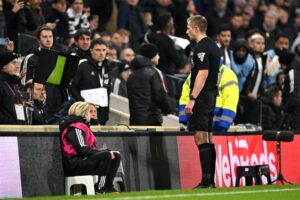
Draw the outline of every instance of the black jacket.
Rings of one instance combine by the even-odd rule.
[[[157,66],[162,72],[168,74],[172,74],[176,73],[177,70],[183,67],[184,67],[185,61],[183,58],[183,55],[182,55],[176,50],[175,45],[173,41],[168,35],[161,33],[155,33],[149,36],[149,41],[157,46],[159,51],[159,55],[160,57],[159,62]]]
[[[111,70],[111,61],[110,61],[106,59],[102,62],[102,66],[104,67],[104,76],[102,74],[102,67],[97,66],[97,65],[90,56],[87,56],[87,59],[80,64],[78,68],[78,70],[76,74],[71,82],[69,89],[70,89],[71,94],[76,101],[84,101],[84,100],[80,94],[80,91],[83,90],[99,88],[101,87],[100,82],[99,73],[101,77],[103,76],[103,88],[104,86],[107,90],[108,94],[108,99],[109,101],[109,96],[111,89],[111,78],[110,74]],[[109,106],[107,107],[101,107],[97,110],[98,112],[98,119],[100,124],[105,124],[108,119],[109,115]]]
[[[43,125],[48,124],[47,119],[47,106],[44,104],[36,100],[34,100],[34,105],[33,105],[34,107],[32,119],[32,125]]]
[[[16,88],[16,84],[19,83],[19,79],[15,76],[12,76],[7,74],[0,70],[0,124],[23,124],[26,122],[22,122],[18,120],[17,119],[15,108],[15,104],[20,102],[19,93]]]
[[[163,84],[161,78],[159,74],[153,66],[153,64],[150,59],[138,55],[132,62],[132,66],[134,69],[127,82],[127,89],[129,102],[130,114],[130,125],[160,125],[162,122],[162,114],[170,114],[170,108],[168,102],[167,95],[164,89]]]
[[[18,33],[24,33],[26,29],[27,30],[31,31],[36,29],[37,25],[33,16],[33,14],[31,10],[25,6],[24,8],[15,13],[11,10],[13,9],[13,4],[6,2],[8,1],[3,1],[3,12],[5,16],[6,24],[7,36],[15,43],[15,47],[17,47],[17,37]]]
[[[56,36],[56,40],[59,40],[59,42],[64,43],[69,37],[70,39],[69,30],[68,17],[66,13],[62,13],[57,10],[53,8],[51,8],[45,17],[46,24],[48,22],[52,23],[56,23],[56,26],[54,30]]]
[[[244,85],[242,92],[242,94],[248,95],[248,93],[251,93],[255,86],[256,81],[258,77],[258,64],[256,60],[257,59],[253,59],[255,60],[255,66],[249,74]],[[262,95],[264,91],[263,82],[266,75],[265,74],[266,65],[267,59],[267,55],[262,55],[262,63],[263,67],[262,72],[263,73],[262,76],[261,82],[258,90],[257,95],[260,96]]]
[[[280,130],[282,125],[284,121],[284,117],[281,107],[275,106],[269,98],[265,96],[263,96],[261,100],[262,100],[262,126],[264,130]]]
[[[82,162],[86,157],[90,156],[95,153],[99,151],[91,148],[86,145],[85,139],[82,140],[82,138],[85,138],[85,133],[79,129],[75,131],[75,128],[71,127],[73,128],[69,128],[67,133],[66,134],[66,138],[68,142],[70,142],[76,151],[78,155],[79,156],[73,157],[67,157],[62,154],[64,171],[66,176],[74,175],[76,171],[77,168],[80,168],[84,166],[82,166]],[[59,125],[59,130],[60,128],[61,133],[67,128],[68,128],[70,124],[77,122],[81,122],[86,124],[86,122],[83,118],[74,116],[68,116],[61,120],[61,121]]]
[[[290,114],[292,119],[291,126],[293,129],[300,130],[300,81],[299,76],[300,78],[300,60],[298,59],[294,59],[289,68],[289,71],[285,81],[284,88],[286,94],[287,92],[288,96],[286,100],[285,99],[284,111],[289,114]]]
[[[63,104],[67,99],[67,94],[66,89],[60,86],[47,84],[45,86],[47,97],[46,101],[47,109],[47,118],[52,118],[53,114],[58,111]],[[27,55],[23,60],[21,65],[21,69],[27,68],[25,69],[27,69],[26,73],[25,82],[33,78],[34,76],[34,68],[42,67],[43,66],[39,66],[39,61],[40,53],[39,49],[31,49],[30,54]]]

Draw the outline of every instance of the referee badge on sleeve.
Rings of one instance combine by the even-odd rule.
[[[203,62],[204,58],[206,53],[202,52],[198,53],[197,55],[201,62]]]

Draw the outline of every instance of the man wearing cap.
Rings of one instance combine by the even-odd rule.
[[[0,124],[25,124],[25,112],[20,100],[20,96],[16,85],[20,83],[20,78],[16,75],[18,67],[17,59],[16,55],[10,52],[7,52],[0,54]]]
[[[131,73],[131,70],[130,63],[124,60],[118,63],[118,73],[119,71],[118,77],[112,80],[112,92],[121,96],[125,97],[129,96],[127,94],[127,90],[126,83]]]
[[[133,68],[133,72],[129,77],[127,83],[127,87],[129,103],[130,113],[130,125],[148,125],[161,126],[163,121],[162,114],[170,114],[170,107],[168,102],[167,95],[165,89],[163,85],[162,78],[158,71],[154,66],[158,64],[159,58],[158,51],[156,46],[152,44],[143,44],[140,49],[140,54],[132,61],[131,66]]]

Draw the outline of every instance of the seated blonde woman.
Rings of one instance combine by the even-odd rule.
[[[63,165],[66,176],[91,175],[99,175],[98,183],[94,186],[97,193],[113,192],[113,180],[119,167],[121,158],[118,152],[107,150],[98,150],[96,147],[96,138],[89,127],[89,124],[94,115],[95,106],[92,104],[84,102],[76,102],[69,108],[68,117],[64,118],[60,123],[61,141],[63,156]],[[100,191],[99,188],[100,176],[106,176],[105,186]]]

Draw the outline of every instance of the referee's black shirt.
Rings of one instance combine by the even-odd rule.
[[[213,40],[207,37],[205,37],[198,42],[194,50],[192,61],[191,80],[190,88],[192,93],[194,85],[195,80],[199,70],[207,70],[209,71],[208,76],[204,85],[203,90],[213,90],[216,88],[218,76],[220,61],[221,54],[220,50],[216,44]]]

